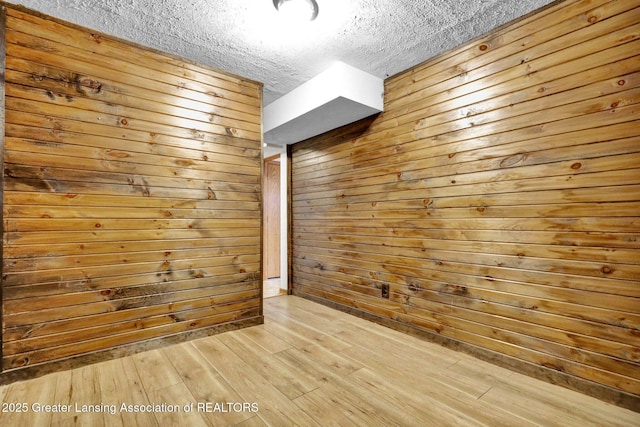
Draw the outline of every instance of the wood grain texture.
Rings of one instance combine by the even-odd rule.
[[[4,94],[3,197],[2,370],[6,378],[18,378],[161,345],[261,321],[261,84],[185,61],[7,4],[3,45],[6,55]]]
[[[286,425],[315,426],[473,426],[626,427],[640,424],[640,414],[555,385],[549,384],[432,343],[401,333],[294,296],[282,296],[265,300],[265,324],[183,343],[0,387],[0,398],[5,402],[23,402],[27,404],[71,405],[71,412],[0,413],[0,424],[58,426],[81,425],[130,426],[281,426]],[[194,412],[126,412],[119,410],[122,405],[160,403],[172,405],[194,404]],[[198,404],[220,404],[225,402],[254,403],[257,410],[229,411],[204,411],[196,409]],[[75,407],[98,402],[117,406],[113,412],[76,412]]]
[[[294,293],[410,332],[415,330],[438,341],[465,348],[476,354],[498,354],[514,366],[537,366],[539,376],[559,375],[565,385],[598,395],[601,386],[637,400],[640,396],[640,88],[640,1],[563,1],[386,80],[384,113],[292,146],[292,284]]]

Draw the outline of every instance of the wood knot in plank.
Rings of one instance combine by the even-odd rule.
[[[106,153],[108,157],[110,157],[118,159],[122,159],[130,157],[130,154],[125,152],[112,150],[107,150]],[[131,185],[133,183],[129,177],[128,181]]]
[[[25,356],[26,357],[23,357],[17,358],[11,361],[11,367],[15,367],[13,368],[28,366],[30,362],[30,358]]]
[[[614,269],[611,267],[607,265],[606,265],[602,267],[600,271],[604,274],[608,275],[612,273],[613,273]]]
[[[192,278],[199,279],[206,277],[204,273],[200,271],[201,272],[197,272],[190,269],[189,274]]]
[[[408,289],[412,292],[418,292],[421,290],[421,286],[418,284],[414,283],[410,283],[408,286]]]
[[[458,285],[450,285],[450,292],[455,295],[458,296],[465,296],[469,295],[469,292],[467,287]]]
[[[207,196],[208,200],[217,200],[217,197],[215,191],[210,187],[208,187],[207,190]]]
[[[88,77],[84,77],[80,74],[74,73],[72,77],[71,82],[74,86],[76,91],[77,92],[83,95],[92,94],[98,94],[102,92],[102,83],[94,79]]]
[[[557,365],[553,364],[549,362],[545,362],[541,363],[541,365],[547,368],[562,372],[563,370],[563,368]]]
[[[463,78],[467,76],[468,75],[468,71],[460,66],[461,65],[457,65],[454,69],[458,74],[454,77],[461,78]]]
[[[191,133],[193,138],[202,140],[206,138],[205,137],[204,133],[200,132],[196,129],[191,129]]]
[[[178,166],[185,167],[195,166],[195,162],[193,160],[185,159],[176,159],[175,162]]]
[[[528,156],[527,153],[518,153],[513,155],[505,157],[500,163],[500,166],[504,168],[510,167],[523,162],[527,159]]]

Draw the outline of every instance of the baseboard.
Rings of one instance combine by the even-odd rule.
[[[115,359],[184,342],[206,337],[230,331],[242,329],[247,327],[259,325],[264,323],[264,315],[234,321],[182,333],[125,345],[105,350],[36,365],[0,373],[0,385],[31,379],[57,372],[69,370],[92,364]]]
[[[633,395],[599,384],[542,366],[537,365],[489,350],[442,336],[416,326],[400,322],[316,296],[293,289],[292,294],[340,311],[362,318],[392,329],[439,344],[445,347],[468,354],[482,360],[543,381],[570,389],[598,399],[640,413],[640,396]]]

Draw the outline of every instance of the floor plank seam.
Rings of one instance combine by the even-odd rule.
[[[493,389],[493,386],[490,387],[479,396],[475,399],[478,400],[479,400],[483,398],[487,393]]]

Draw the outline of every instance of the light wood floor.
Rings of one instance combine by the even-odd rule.
[[[230,425],[253,426],[330,426],[475,426],[640,426],[640,415],[574,392],[520,375],[473,358],[292,296],[265,299],[266,324],[61,373],[0,388],[0,399],[5,403],[27,403],[29,413],[0,413],[0,426],[217,426]],[[145,405],[149,403],[161,405],[156,413],[123,411],[121,405]],[[108,412],[83,412],[83,405],[93,405]],[[36,414],[37,404],[59,405]],[[70,404],[72,413],[51,412]],[[178,412],[168,412],[168,405],[178,405]],[[194,412],[185,412],[185,406],[194,403]],[[213,405],[232,402],[238,404],[230,407]],[[110,405],[114,405],[114,414],[108,413]]]
[[[287,293],[281,287],[281,278],[274,278],[268,279],[263,281],[263,298],[269,298],[281,295]]]

